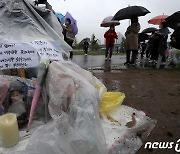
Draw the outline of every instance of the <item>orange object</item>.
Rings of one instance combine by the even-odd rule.
[[[24,68],[20,68],[19,72],[19,76],[23,78],[25,78],[25,69]]]

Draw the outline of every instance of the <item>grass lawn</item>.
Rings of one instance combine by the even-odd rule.
[[[95,55],[93,56],[100,55],[104,55],[105,53],[105,51],[99,50],[95,51],[88,51],[88,55]],[[84,55],[84,51],[82,50],[73,50],[73,54],[76,55]],[[126,53],[121,53],[113,52],[113,55],[123,55]]]
[[[178,54],[180,54],[180,50],[176,49],[175,48],[175,52]]]

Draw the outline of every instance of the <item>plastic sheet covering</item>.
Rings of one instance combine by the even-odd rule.
[[[49,109],[52,119],[45,125],[38,127],[32,124],[32,128],[36,129],[30,132],[31,133],[20,132],[21,138],[20,142],[14,147],[6,149],[0,148],[0,152],[4,154],[51,154],[104,154],[117,154],[119,153],[132,154],[138,151],[141,146],[156,124],[156,120],[153,120],[146,116],[144,112],[122,105],[116,109],[108,113],[108,116],[102,113],[102,119],[99,118],[98,110],[99,108],[99,99],[98,92],[94,85],[90,82],[93,78],[86,79],[84,73],[87,75],[84,70],[77,66],[73,67],[70,62],[54,62],[50,64],[46,80],[46,87],[43,89],[47,92],[49,99]],[[8,77],[14,80],[14,77]],[[91,73],[89,73],[90,77]]]
[[[103,118],[102,123],[105,135],[107,147],[108,154],[133,154],[137,152],[142,145],[144,140],[146,139],[155,126],[157,122],[157,121],[150,118],[145,115],[145,113],[124,105],[121,105],[121,106],[111,112],[109,112],[109,116],[111,116],[111,120],[112,119],[116,121],[111,121],[106,118],[106,114]]]
[[[2,103],[4,102],[4,98],[5,99],[8,92],[10,82],[6,80],[2,79],[0,79],[0,114],[1,116],[4,112],[4,106],[3,108]]]
[[[6,94],[6,98],[4,100],[3,104],[2,104],[5,111],[6,113],[9,106],[9,94],[8,94],[12,87],[17,89],[21,88],[23,90],[25,98],[25,104],[28,111],[29,112],[33,96],[34,92],[35,91],[30,88],[29,90],[28,87],[32,87],[35,86],[35,82],[34,84],[33,80],[23,78],[12,76],[0,75],[0,80],[1,84],[3,83],[7,83],[11,85],[13,83],[19,83],[16,87],[16,85],[13,87],[10,86],[8,90],[8,93],[6,89],[3,90],[7,92]],[[36,110],[36,113],[34,118],[35,120],[39,120],[45,122],[45,118],[48,118],[49,114],[48,112],[46,113],[45,112],[45,102],[43,98],[41,97],[39,101],[39,104]],[[45,117],[45,113],[46,115],[47,114],[47,117]],[[20,85],[21,85],[21,87],[17,87]],[[24,85],[25,84],[27,85]]]
[[[71,50],[71,47],[63,40],[62,29],[62,28],[60,24],[55,16],[50,10],[44,9],[37,7],[32,7],[34,6],[29,3],[32,1],[24,0],[1,0],[0,3],[0,39],[4,40],[5,41],[21,41],[28,42],[36,40],[42,40],[51,41],[53,40],[58,41],[61,45],[61,50],[64,52]]]
[[[88,80],[94,87],[96,83],[95,79],[97,77],[94,77],[92,73],[86,70],[81,68],[81,67],[74,63],[70,61],[64,61],[63,64],[63,66],[65,66],[69,68],[78,74],[79,74],[85,78],[87,80]]]
[[[81,75],[80,71],[85,71],[79,67],[78,74],[74,70],[78,69],[76,65],[73,70],[69,63],[52,62],[49,66],[46,82],[47,89],[49,97],[49,108],[50,114],[54,119],[46,125],[37,130],[32,136],[29,143],[27,147],[26,153],[40,154],[39,153],[47,154],[51,153],[56,154],[62,153],[63,154],[81,154],[79,153],[88,154],[105,154],[106,145],[102,127],[100,119],[98,112],[99,104],[99,98],[98,93],[96,89],[86,78]]]
[[[31,104],[34,91],[31,87],[33,87],[35,84],[36,83],[32,80],[18,77],[12,76],[0,75],[0,85],[3,85],[2,90],[4,89],[3,98],[5,97],[5,99],[3,99],[3,113],[8,112],[8,110],[10,106],[10,94],[9,96],[10,91],[15,90],[20,90],[20,88],[23,92],[23,100],[27,110],[27,112],[29,112]],[[27,127],[23,126],[20,130],[20,140],[18,144],[12,147],[8,148],[4,148],[0,147],[0,153],[5,154],[18,154],[22,151],[23,151],[22,154],[25,154],[26,146],[27,146],[29,142],[29,138],[34,131],[41,125],[44,125],[47,120],[49,117],[48,111],[46,110],[45,109],[45,98],[43,98],[41,97],[39,101],[38,107],[37,107],[33,122],[31,126],[32,129],[27,133],[25,129]],[[46,94],[44,91],[45,89],[45,87],[43,87],[43,93]]]
[[[178,65],[180,65],[180,50],[173,49],[175,50],[172,50],[169,57],[172,58],[171,64]]]
[[[105,92],[107,92],[107,89],[101,81],[94,76],[95,86],[99,93],[100,102],[101,100],[102,99]]]

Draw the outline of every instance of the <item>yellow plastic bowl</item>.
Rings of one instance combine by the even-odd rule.
[[[125,94],[121,92],[105,92],[102,98],[100,106],[99,112],[107,112],[112,110],[115,109],[121,105],[125,97]]]

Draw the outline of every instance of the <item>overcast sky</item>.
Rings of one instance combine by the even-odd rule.
[[[92,37],[90,36],[94,33],[97,38],[101,40],[102,44],[103,42],[103,35],[107,28],[104,28],[100,27],[100,24],[105,17],[113,15],[119,10],[130,5],[139,5],[143,6],[148,9],[151,13],[150,13],[145,16],[139,17],[139,21],[141,25],[141,31],[145,28],[153,26],[153,25],[147,23],[148,20],[155,16],[164,14],[166,15],[170,15],[177,11],[180,11],[180,0],[64,0],[48,0],[48,1],[56,12],[59,12],[65,15],[67,11],[72,14],[72,15],[77,21],[79,32],[77,36],[77,39],[79,43],[83,38],[88,37]],[[116,27],[116,32],[121,32],[123,35],[130,21],[126,20],[122,20],[120,25]]]

